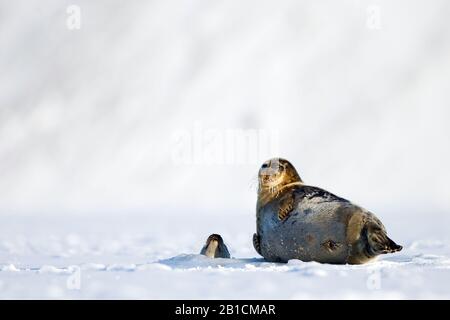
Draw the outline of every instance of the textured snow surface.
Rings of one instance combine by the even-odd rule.
[[[29,218],[27,225],[19,218],[20,229],[13,222],[2,223],[0,238],[0,298],[136,298],[211,299],[216,298],[239,299],[276,299],[280,298],[293,299],[328,298],[344,299],[439,298],[450,298],[450,248],[449,243],[432,237],[422,240],[409,241],[398,235],[394,238],[406,246],[404,250],[397,254],[383,256],[376,262],[360,266],[338,266],[292,260],[287,264],[267,263],[253,251],[251,241],[252,223],[236,223],[237,217],[227,217],[220,221],[211,218],[194,216],[190,219],[174,219],[162,223],[143,218],[135,218],[131,220],[106,219],[74,220],[70,218],[44,219]],[[197,254],[209,233],[219,231],[223,235],[232,255],[233,259],[211,259]]]

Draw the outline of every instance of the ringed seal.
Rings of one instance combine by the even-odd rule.
[[[219,234],[211,234],[207,239],[206,243],[205,244],[201,250],[200,254],[204,255],[210,258],[230,258],[230,255],[227,247],[224,242],[222,238]]]
[[[275,158],[265,162],[260,169],[258,178],[259,182],[257,205],[256,207],[257,231],[253,236],[253,243],[255,250],[267,260],[274,262],[286,262],[291,259],[298,259],[304,261],[315,261],[323,263],[344,264],[360,264],[368,262],[380,254],[393,253],[401,250],[402,246],[398,245],[388,237],[385,228],[379,219],[371,212],[331,193],[321,188],[305,185],[296,170],[290,162],[284,159]]]

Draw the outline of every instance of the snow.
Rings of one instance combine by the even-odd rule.
[[[382,256],[375,262],[364,265],[330,265],[292,260],[285,264],[265,262],[252,248],[251,235],[254,226],[252,222],[235,223],[236,217],[230,216],[219,221],[213,217],[179,217],[180,224],[172,226],[141,216],[128,221],[115,218],[103,219],[97,218],[86,221],[68,217],[52,218],[51,224],[46,219],[27,218],[20,234],[5,220],[0,237],[0,298],[93,299],[310,299],[407,299],[450,298],[450,290],[447,284],[450,279],[450,241],[444,239],[438,240],[431,235],[423,240],[411,240],[415,237],[406,233],[395,235],[395,239],[405,246],[400,253]],[[198,254],[209,233],[221,232],[232,255],[233,259],[211,259]]]
[[[0,42],[6,45],[0,53],[0,298],[233,298],[293,299],[322,298],[449,298],[450,208],[449,90],[450,54],[449,1],[389,0],[263,1],[105,1],[16,0],[0,2]],[[381,219],[393,240],[404,246],[403,251],[363,266],[337,266],[291,261],[286,264],[265,263],[253,250],[251,238],[255,228],[256,174],[263,161],[278,155],[291,160],[306,183],[321,187],[371,210]],[[260,134],[257,143],[249,143],[244,150],[253,150],[256,144],[266,146],[263,153],[251,153],[246,161],[210,161],[216,146],[226,156],[243,153],[239,146],[222,144],[220,138],[238,131]],[[234,258],[211,260],[197,254],[210,233],[221,233]],[[191,151],[200,144],[200,161],[174,162],[174,150],[181,146],[173,138],[181,132],[189,133]],[[77,4],[81,10],[81,30],[66,28],[67,6]],[[380,26],[369,26],[371,12],[380,12]]]

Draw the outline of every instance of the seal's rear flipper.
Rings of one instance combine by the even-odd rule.
[[[370,249],[373,253],[378,254],[383,254],[397,252],[402,250],[402,246],[397,244],[392,240],[388,237],[384,229],[380,228],[377,224],[370,224],[367,229],[367,238]]]
[[[255,233],[253,236],[253,245],[258,254],[262,256],[261,252],[260,243],[260,239],[259,235]]]

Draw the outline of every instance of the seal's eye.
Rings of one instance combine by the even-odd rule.
[[[268,164],[266,163],[265,162],[262,166],[263,169],[268,167]]]

